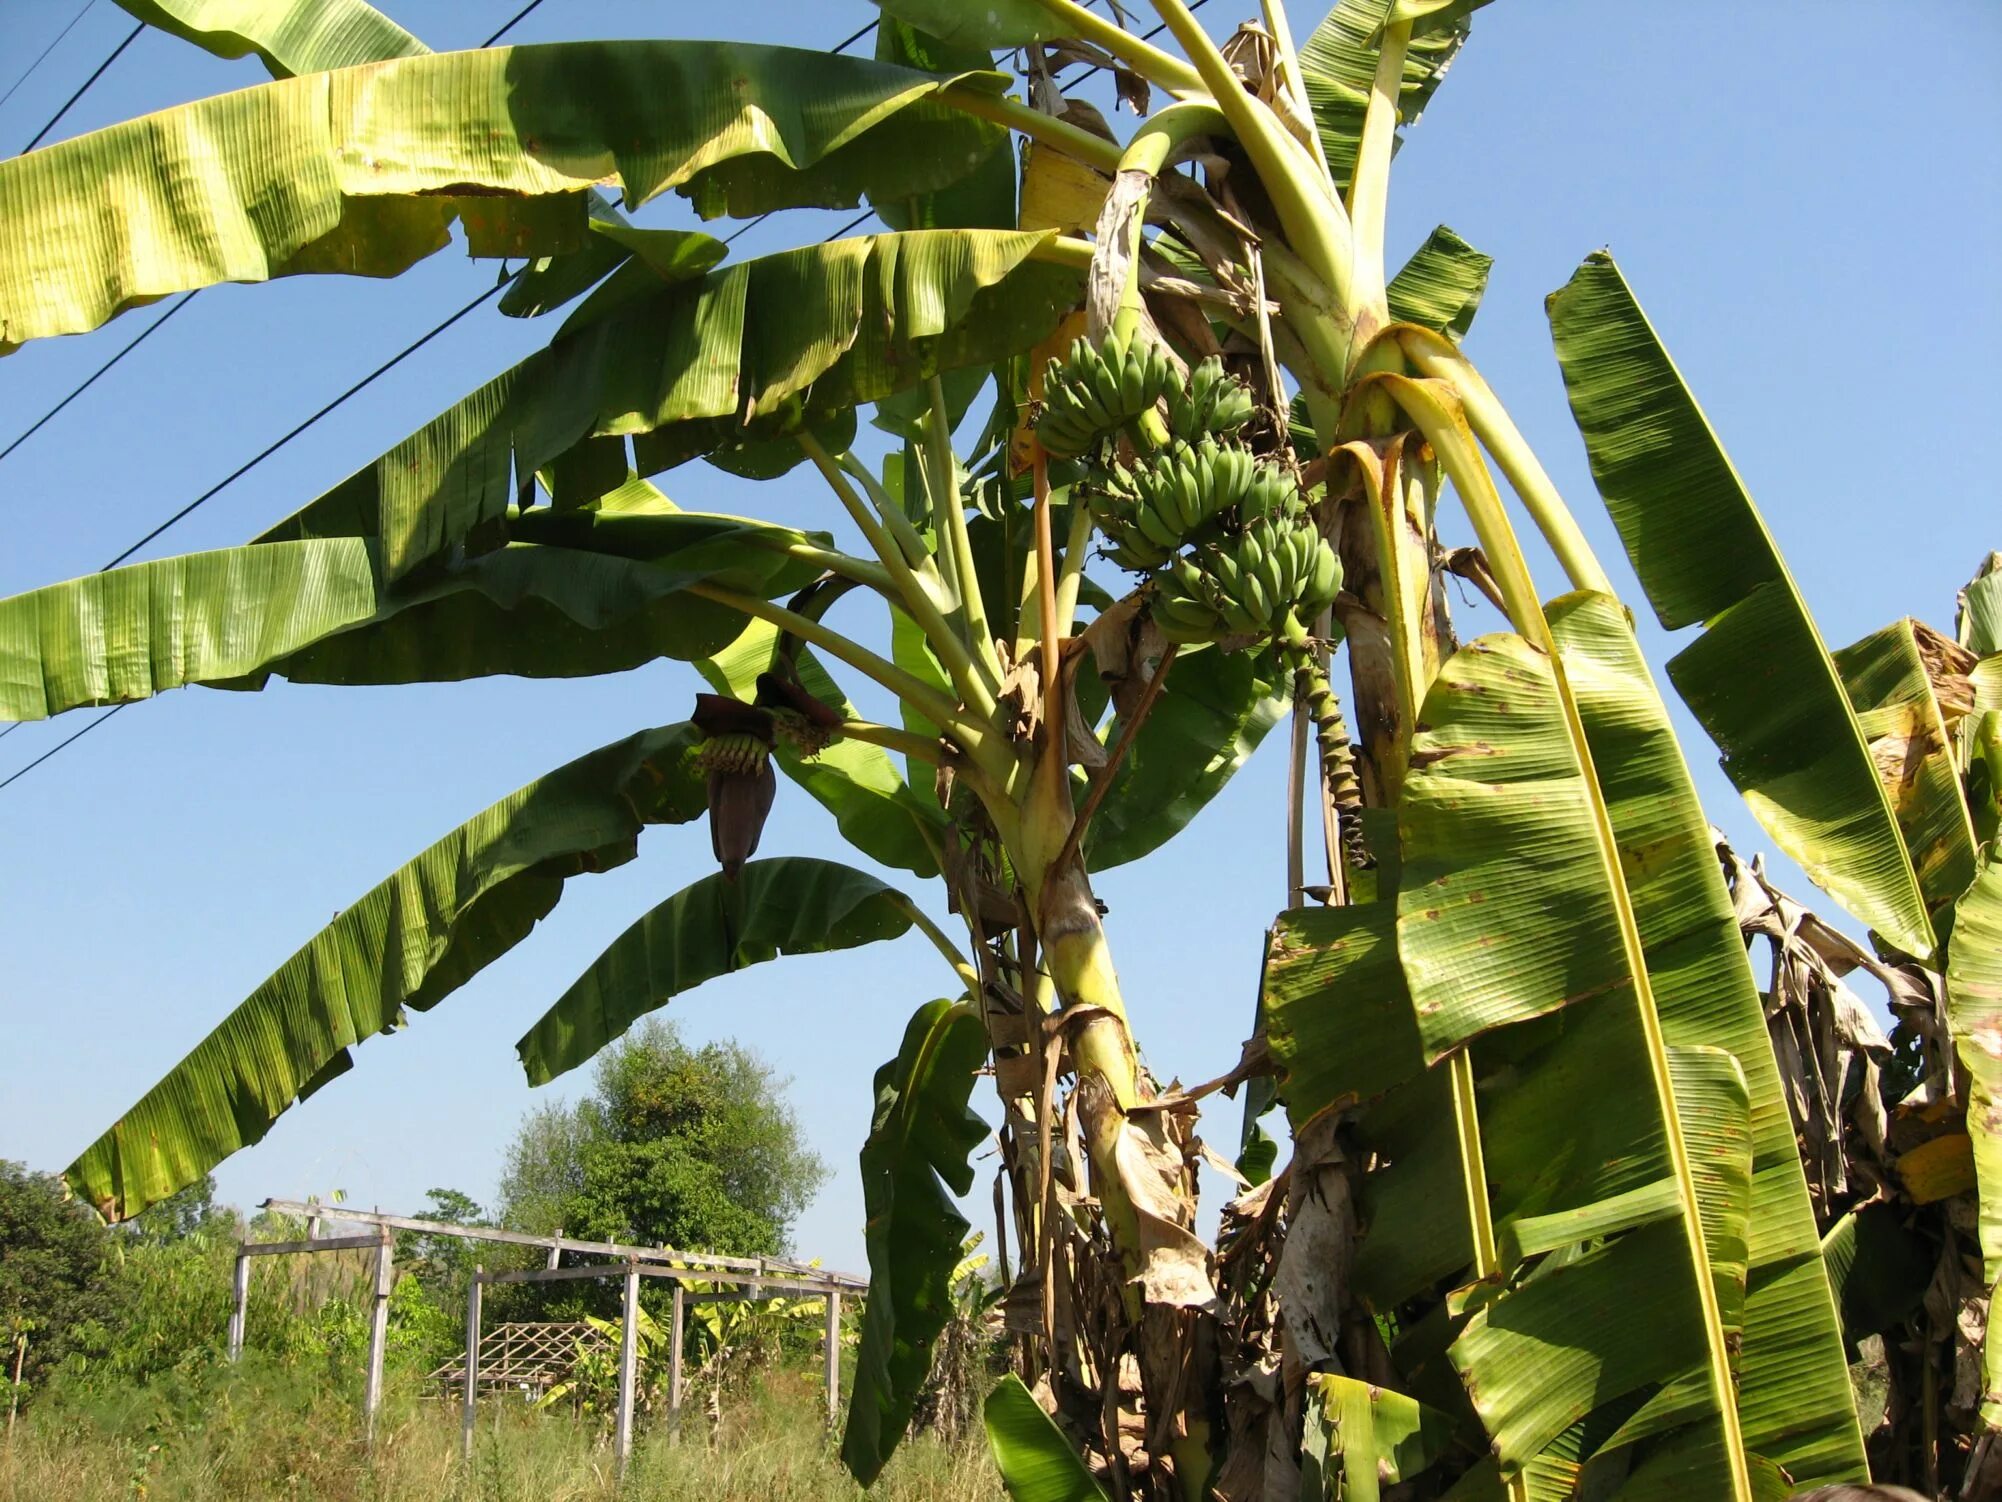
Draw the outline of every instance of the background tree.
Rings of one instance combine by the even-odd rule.
[[[593,1092],[572,1105],[550,1105],[526,1117],[509,1152],[499,1192],[499,1221],[512,1229],[752,1255],[785,1251],[791,1226],[828,1173],[825,1165],[802,1139],[796,1119],[781,1097],[782,1084],[754,1052],[730,1040],[691,1048],[672,1025],[656,1020],[636,1029],[599,1059]]]
[[[56,1176],[31,1172],[18,1163],[0,1159],[0,1331],[6,1332],[7,1378],[12,1379],[14,1333],[25,1328],[29,1340],[21,1380],[30,1391],[70,1354],[93,1356],[103,1349],[105,1324],[113,1315],[114,1301],[101,1276],[111,1250],[111,1234],[79,1203],[66,1199]]]

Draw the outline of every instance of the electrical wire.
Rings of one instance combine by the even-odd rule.
[[[87,0],[84,4],[51,42],[47,44],[37,56],[0,97],[0,107],[4,105],[30,76],[35,72],[51,53],[69,34],[95,4],[97,0]]]
[[[33,150],[49,135],[68,112],[99,79],[145,28],[144,22],[135,24],[132,30],[84,81],[18,154],[24,155]]]

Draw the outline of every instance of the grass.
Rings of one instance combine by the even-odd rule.
[[[803,1370],[764,1372],[728,1404],[713,1447],[707,1422],[692,1404],[679,1442],[658,1428],[639,1432],[625,1486],[618,1485],[610,1445],[594,1420],[502,1402],[483,1404],[473,1460],[461,1460],[461,1412],[456,1404],[422,1400],[407,1388],[386,1398],[373,1458],[364,1444],[352,1386],[284,1365],[249,1362],[242,1370],[210,1369],[99,1397],[49,1397],[26,1412],[0,1462],[0,1502],[263,1502],[532,1502],[596,1502],[616,1498],[663,1502],[852,1502],[865,1496],[840,1467],[836,1438],[823,1431],[819,1382]],[[953,1445],[923,1434],[907,1442],[868,1497],[883,1502],[1001,1502],[1004,1493],[979,1437]]]

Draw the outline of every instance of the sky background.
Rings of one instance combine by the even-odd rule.
[[[1591,249],[1610,245],[1746,478],[1832,646],[1911,613],[1951,630],[1954,593],[2002,534],[1999,244],[2002,240],[2002,9],[1988,0],[1940,0],[1923,17],[1894,3],[1708,0],[1618,5],[1503,0],[1476,15],[1473,37],[1399,157],[1389,205],[1392,268],[1441,221],[1498,259],[1468,350],[1507,402],[1641,620],[1656,678],[1677,644],[1655,628],[1589,478],[1552,354],[1541,302]],[[638,728],[684,719],[699,681],[686,665],[664,664],[602,681],[174,693],[132,708],[0,793],[0,1153],[58,1171],[335,912],[461,820],[550,768]],[[208,291],[0,466],[0,596],[92,571],[494,279],[455,246],[393,282],[309,278]],[[241,1205],[314,1193],[407,1213],[436,1185],[488,1199],[520,1115],[587,1083],[580,1073],[530,1092],[512,1044],[606,944],[654,903],[713,868],[705,828],[649,830],[636,863],[576,883],[532,937],[406,1031],[359,1048],[353,1071],[217,1170],[221,1198]],[[1157,1075],[1195,1081],[1229,1067],[1251,1018],[1264,927],[1284,900],[1282,735],[1161,855],[1095,879],[1143,1051]],[[934,951],[915,933],[895,944],[765,966],[709,984],[668,1009],[692,1040],[736,1036],[771,1062],[831,1179],[794,1231],[798,1251],[846,1269],[865,1265],[856,1153],[869,1127],[871,1071],[893,1053],[911,1009],[951,985]],[[545,340],[551,330],[482,308],[147,548],[151,557],[245,542]],[[758,6],[547,0],[509,41],[705,35],[828,47],[874,16],[860,0],[770,0]],[[51,139],[265,79],[254,58],[229,64],[150,31],[113,64]],[[0,447],[157,314],[141,310],[90,336],[37,343],[0,362]],[[127,15],[99,0],[0,110],[0,151],[17,151],[131,28]],[[756,487],[697,463],[657,479],[679,503],[841,530],[834,501],[808,473]],[[519,0],[389,0],[380,7],[437,49],[475,45],[519,10]],[[77,14],[78,0],[13,0],[0,11],[0,90]],[[828,814],[785,784],[759,853],[849,858]],[[1673,705],[1710,815],[1747,851],[1766,847],[1696,726]],[[735,250],[753,254],[825,236],[849,215],[789,214],[750,231]],[[84,723],[82,712],[0,739],[2,778]],[[1204,1118],[1213,1141],[1236,1143],[1237,1107],[1219,1100]],[[1254,7],[1212,0],[1203,18],[1220,35]],[[692,222],[671,196],[640,215],[648,225]],[[944,920],[938,886],[887,872]],[[987,1160],[969,1214],[987,1226]]]

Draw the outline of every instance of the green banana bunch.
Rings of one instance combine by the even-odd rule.
[[[1165,349],[1156,343],[1141,348],[1110,334],[1097,348],[1080,336],[1061,361],[1053,360],[1046,372],[1042,406],[1034,430],[1044,449],[1054,458],[1067,459],[1085,455],[1104,439],[1154,413],[1157,402],[1182,385]],[[1155,435],[1143,434],[1149,447],[1154,447]]]
[[[1168,427],[1175,437],[1191,443],[1206,436],[1229,436],[1245,426],[1254,412],[1250,389],[1226,371],[1220,359],[1212,355],[1194,367],[1185,386],[1167,392]]]
[[[1106,554],[1119,565],[1141,573],[1162,567],[1182,544],[1198,536],[1219,514],[1238,506],[1253,489],[1263,470],[1249,450],[1204,438],[1194,444],[1177,440],[1168,447],[1131,464],[1112,467],[1101,487],[1093,487],[1088,496],[1093,518],[1110,544]]]
[[[1173,558],[1162,577],[1152,607],[1153,620],[1170,641],[1191,643],[1240,634],[1264,640],[1281,632],[1290,616],[1310,619],[1334,599],[1343,577],[1339,558],[1309,518],[1302,514],[1283,519],[1265,518],[1245,527],[1237,536],[1198,546],[1191,554]]]

